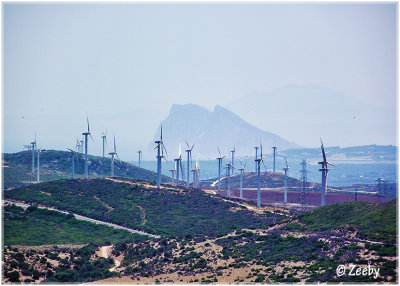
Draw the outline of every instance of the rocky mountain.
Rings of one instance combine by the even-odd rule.
[[[203,107],[192,104],[184,105],[173,105],[167,118],[162,122],[163,130],[163,140],[171,158],[177,156],[179,143],[181,144],[183,153],[186,146],[185,139],[190,145],[195,144],[193,151],[193,158],[199,157],[199,159],[211,159],[218,155],[217,145],[224,155],[229,156],[229,151],[236,145],[236,156],[242,156],[254,153],[254,147],[261,141],[265,149],[275,145],[282,149],[297,148],[297,145],[284,139],[278,135],[260,129],[246,121],[227,109],[219,105],[215,106],[214,110],[210,111]],[[158,139],[160,135],[160,126],[154,136],[154,140]],[[149,149],[154,147],[154,142],[150,142]]]

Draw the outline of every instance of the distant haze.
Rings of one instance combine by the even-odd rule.
[[[212,111],[218,105],[229,110],[258,129],[276,134],[289,142],[306,147],[319,147],[319,137],[323,137],[325,144],[344,146],[375,144],[396,145],[396,83],[397,3],[310,4],[306,3],[189,3],[119,3],[67,4],[3,3],[3,152],[16,152],[32,141],[37,131],[39,148],[64,150],[74,147],[76,139],[86,128],[86,113],[89,117],[94,141],[89,141],[89,154],[101,155],[101,134],[107,130],[110,144],[115,133],[118,153],[122,160],[136,160],[139,148],[147,149],[162,121],[166,119],[173,105],[195,104]],[[143,159],[155,159],[155,154],[150,153]],[[232,143],[232,138],[227,138],[227,145]],[[176,152],[178,146],[170,146]]]

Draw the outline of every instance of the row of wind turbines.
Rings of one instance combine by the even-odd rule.
[[[84,140],[81,141],[77,140],[76,150],[68,149],[71,153],[72,159],[72,178],[75,179],[75,160],[77,160],[79,154],[84,152],[84,177],[88,180],[88,137],[92,138],[90,130],[89,120],[87,117],[87,131],[83,132]],[[264,162],[263,153],[263,148],[260,141],[260,145],[255,147],[255,171],[257,174],[257,207],[261,208],[261,163],[267,169]],[[164,153],[168,156],[163,140],[163,130],[161,125],[160,139],[155,141],[157,152],[157,189],[160,189],[161,181],[162,159],[166,160]],[[329,169],[327,165],[334,165],[327,161],[322,139],[321,141],[321,146],[323,161],[319,162],[321,165],[322,178],[321,199],[321,206],[325,206],[325,196],[327,188],[327,177]],[[185,182],[183,171],[181,148],[179,145],[179,151],[178,158],[174,159],[174,169],[170,170],[172,179],[172,184],[179,187],[180,181],[179,179],[182,175],[182,181]],[[40,149],[37,149],[36,134],[35,135],[35,141],[31,142],[31,145],[24,145],[32,150],[32,173],[35,173],[35,151],[37,154],[37,182],[40,182]],[[230,176],[234,174],[234,162],[235,147],[229,152],[232,153],[231,160],[226,165],[227,196],[231,198],[230,180]],[[192,161],[192,151],[195,145],[191,145],[185,140],[187,146],[186,150],[187,156],[186,181],[186,187],[190,188],[190,165]],[[192,186],[197,189],[200,183],[199,179],[200,169],[197,159],[196,163],[192,171],[193,175]],[[217,158],[218,164],[218,193],[221,193],[221,174],[222,160],[226,157],[221,154],[219,147],[217,147],[219,155]],[[108,153],[111,157],[111,177],[114,177],[114,166],[115,158],[119,158],[116,149],[115,135],[114,137],[114,148],[112,152]],[[240,171],[240,199],[243,199],[243,181],[244,171],[246,166],[239,160],[241,167],[237,169]],[[289,167],[285,156],[286,167],[283,168],[285,176],[284,191],[284,204],[287,204],[287,176]],[[107,132],[102,134],[103,152],[103,159],[105,156],[105,147],[107,143]],[[273,145],[273,172],[275,172],[275,162],[277,151],[277,147]],[[139,150],[139,166],[140,168],[141,150]],[[258,157],[258,151],[260,148],[260,157]]]
[[[261,163],[267,169],[264,162],[263,153],[263,148],[260,141],[260,146],[255,146],[255,170],[257,174],[257,207],[261,208]],[[322,139],[321,139],[321,148],[323,160],[318,162],[321,166],[322,179],[321,198],[321,206],[325,206],[325,196],[327,188],[328,165],[334,166],[333,164],[327,161]],[[166,160],[164,153],[167,155],[167,151],[164,145],[162,136],[163,134],[162,125],[161,127],[160,140],[155,141],[157,152],[157,188],[160,189],[161,179],[162,159]],[[180,174],[182,174],[182,181],[184,181],[183,173],[181,148],[179,148],[178,158],[175,159],[174,169],[169,170],[172,176],[172,184],[178,187]],[[231,161],[226,164],[227,197],[231,197],[230,182],[230,175],[234,173],[234,159],[235,147],[230,152],[232,153]],[[189,188],[190,184],[190,179],[189,175],[191,156],[194,145],[190,146],[186,140],[187,166],[186,187]],[[218,193],[221,193],[221,174],[222,160],[226,157],[221,155],[220,148],[216,147],[220,156],[216,158],[218,162]],[[287,204],[287,178],[289,167],[285,156],[285,161],[286,165],[283,169],[284,173],[284,204]],[[197,160],[193,171],[193,187],[195,188],[199,186],[199,175],[200,169]],[[243,199],[243,179],[244,171],[246,166],[239,160],[241,164],[240,173],[240,199]],[[275,172],[275,167],[277,151],[277,147],[273,145],[273,172]],[[260,149],[260,157],[258,157],[258,149]],[[175,173],[177,173],[175,181]]]

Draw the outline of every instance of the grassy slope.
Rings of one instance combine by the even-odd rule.
[[[284,187],[284,174],[279,172],[275,173],[271,172],[262,172],[260,176],[261,186],[271,188],[280,188]],[[257,174],[254,172],[246,172],[243,177],[243,188],[257,188]],[[302,181],[288,176],[287,179],[287,183],[288,187],[292,189],[297,188],[302,188]],[[230,183],[232,188],[240,188],[240,175],[230,176]],[[201,185],[206,187],[209,186],[219,178],[217,178],[206,180],[201,182]],[[321,185],[315,183],[309,182],[309,188],[317,188]],[[222,180],[222,186],[225,188],[226,180]]]
[[[393,200],[384,204],[360,202],[349,202],[338,204],[329,205],[306,212],[300,215],[300,221],[304,223],[313,230],[329,230],[343,228],[347,226],[350,226],[358,230],[360,234],[366,237],[387,241],[393,241],[396,239],[397,229],[397,200]]]
[[[137,236],[125,231],[91,223],[89,222],[76,220],[73,216],[69,216],[59,212],[35,208],[29,208],[26,210],[16,206],[7,206],[4,208],[3,225],[4,245],[26,245],[30,246],[34,245],[57,244],[86,244],[91,242],[98,244],[115,243],[121,240],[133,238]]]
[[[36,174],[32,174],[32,160],[31,151],[25,151],[11,154],[7,153],[3,154],[3,171],[4,189],[26,185],[30,182],[36,181]],[[44,150],[40,154],[41,170],[41,181],[47,181],[71,178],[72,166],[72,160],[70,152],[66,151]],[[116,159],[115,164],[115,176],[125,177],[135,179],[140,179],[148,181],[156,181],[156,173]],[[111,170],[111,163],[110,158],[104,158],[97,156],[92,156],[88,155],[89,177],[99,177],[110,176]],[[75,162],[75,173],[77,178],[82,178],[84,173],[84,162],[83,155],[80,155],[78,162]],[[167,183],[171,180],[167,177],[162,175],[162,181]],[[35,162],[36,165],[36,157]]]
[[[38,203],[49,206],[98,219],[158,234],[169,236],[199,235],[216,236],[228,233],[233,229],[249,227],[262,228],[270,224],[272,219],[254,215],[251,211],[244,209],[233,212],[228,210],[236,205],[208,195],[198,190],[170,189],[163,189],[158,191],[154,188],[144,187],[142,182],[135,185],[125,183],[115,182],[105,179],[91,179],[89,180],[67,180],[47,182],[5,191],[3,197],[34,203]]]

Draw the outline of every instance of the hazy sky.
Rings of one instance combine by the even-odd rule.
[[[160,121],[166,117],[172,104],[195,103],[211,109],[217,104],[224,105],[256,91],[268,91],[287,84],[315,85],[329,88],[341,94],[354,97],[379,107],[394,108],[396,104],[396,38],[397,4],[282,4],[268,3],[246,4],[195,4],[153,4],[134,3],[112,4],[13,4],[3,4],[3,76],[4,152],[20,151],[23,144],[30,143],[36,130],[44,148],[61,149],[72,147],[75,139],[85,129],[85,116],[89,115],[97,139],[106,128],[111,133],[117,133],[124,159],[130,159],[128,146],[135,148],[147,145]],[[152,116],[140,124],[129,122],[130,114]],[[97,152],[101,149],[97,145],[93,150]]]

